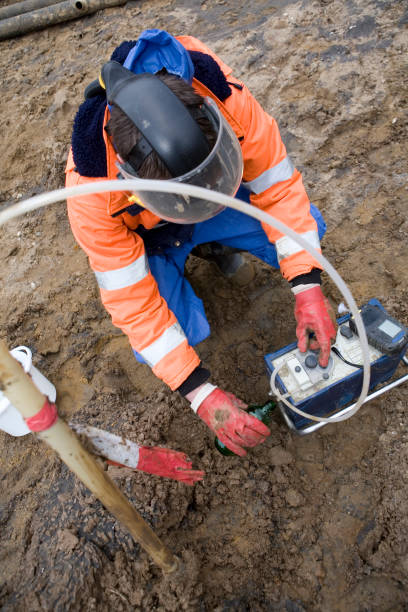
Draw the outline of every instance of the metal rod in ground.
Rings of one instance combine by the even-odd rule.
[[[158,566],[166,573],[172,573],[180,568],[179,560],[161,541],[146,522],[142,518],[99,465],[91,454],[84,448],[75,434],[64,421],[59,418],[49,429],[36,434],[43,440],[52,447],[64,462],[116,518],[120,523],[126,527],[133,537],[149,554]],[[20,412],[24,418],[32,417],[40,411],[45,402],[45,398],[25,372],[19,362],[11,356],[4,342],[0,340],[0,389],[9,400]]]
[[[62,2],[36,10],[5,19],[0,21],[0,40],[11,38],[33,31],[42,29],[53,25],[59,23],[78,18],[95,12],[101,9],[124,4],[127,0],[64,0]]]
[[[0,8],[0,20],[6,19],[45,7],[64,1],[62,0],[21,0],[23,1],[5,6]]]

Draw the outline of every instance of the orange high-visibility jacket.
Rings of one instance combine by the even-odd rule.
[[[190,345],[175,316],[159,293],[155,279],[150,272],[143,240],[134,230],[141,224],[147,229],[154,227],[160,219],[145,209],[135,217],[126,212],[118,213],[129,205],[129,194],[118,192],[82,196],[68,199],[68,215],[75,238],[87,254],[99,286],[102,300],[111,317],[113,324],[127,333],[132,348],[142,355],[155,374],[174,390],[180,386],[200,363],[198,355]],[[212,97],[234,130],[241,143],[244,162],[243,184],[251,191],[251,203],[269,213],[299,233],[316,248],[320,248],[316,223],[310,212],[310,203],[303,186],[301,175],[294,167],[282,142],[276,122],[260,106],[245,86],[232,76],[232,70],[198,40],[189,36],[180,36],[179,40],[187,50],[204,52],[214,58],[230,83],[235,83],[241,87],[231,87],[231,94],[223,103],[202,83],[194,78],[193,86],[200,95]],[[275,244],[282,274],[288,280],[321,267],[310,255],[291,240],[268,225],[262,225],[269,239]],[[116,153],[104,130],[107,160],[107,177],[93,178],[83,177],[76,171],[71,150],[66,167],[66,186],[117,178]],[[104,125],[109,117],[109,111],[106,107]]]

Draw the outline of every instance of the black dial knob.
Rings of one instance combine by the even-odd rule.
[[[314,368],[317,366],[318,360],[316,356],[317,355],[311,354],[306,357],[305,362],[306,367],[313,369]]]

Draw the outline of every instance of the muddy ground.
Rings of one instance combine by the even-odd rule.
[[[364,407],[356,417],[303,438],[292,434],[276,414],[269,440],[243,459],[221,457],[214,448],[211,434],[183,401],[134,360],[126,339],[111,323],[101,305],[93,274],[70,232],[64,202],[16,219],[1,229],[1,288],[0,335],[11,347],[24,343],[33,349],[35,365],[56,385],[61,416],[101,426],[141,443],[165,445],[189,453],[196,467],[206,470],[206,480],[192,488],[166,480],[109,467],[109,471],[143,517],[173,551],[184,559],[186,570],[182,583],[169,582],[94,498],[43,444],[32,437],[13,439],[1,432],[0,601],[3,610],[196,611],[408,611],[408,387],[401,387]],[[328,225],[323,252],[344,276],[358,303],[375,296],[399,319],[408,324],[407,173],[407,3],[399,0],[270,0],[247,2],[240,0],[146,0],[99,12],[88,17],[0,43],[1,94],[1,198],[3,205],[62,185],[72,121],[86,85],[95,78],[116,45],[152,26],[195,35],[212,47],[249,86],[258,99],[277,120],[287,147],[302,175],[311,199],[323,211]],[[250,402],[265,402],[269,389],[262,356],[295,339],[291,292],[279,275],[257,261],[255,278],[244,291],[216,274],[211,264],[191,258],[186,267],[196,290],[205,303],[213,335],[198,348],[204,362],[211,368],[213,381]],[[336,288],[325,278],[325,290],[335,305],[341,300]]]

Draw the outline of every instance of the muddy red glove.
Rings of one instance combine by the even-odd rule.
[[[192,463],[184,453],[165,448],[155,447],[145,447],[141,446],[139,452],[139,460],[137,469],[148,473],[184,482],[185,484],[192,485],[197,481],[202,480],[205,472],[197,470],[192,470]]]
[[[330,354],[331,343],[336,337],[336,329],[334,324],[335,318],[331,307],[320,286],[314,286],[311,288],[302,290],[295,295],[295,316],[297,323],[297,327],[296,332],[298,340],[298,347],[301,352],[305,352],[309,344],[309,333],[313,331],[315,338],[310,343],[310,349],[315,350],[320,349],[319,363],[323,367],[327,366]]]
[[[191,402],[193,409],[215,434],[222,443],[236,454],[240,456],[246,456],[246,448],[253,447],[263,442],[271,432],[261,421],[245,412],[246,405],[232,394],[206,383],[201,386],[200,390]]]
[[[188,485],[192,485],[196,482],[202,480],[205,474],[203,471],[196,470],[192,470],[192,463],[184,453],[169,449],[160,447],[149,447],[141,446],[139,449],[139,459],[135,470],[143,471],[151,474],[180,481]],[[126,467],[122,464],[108,460],[108,464]]]

